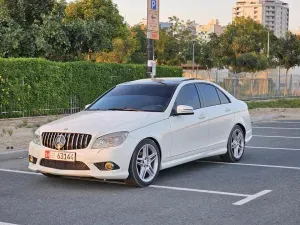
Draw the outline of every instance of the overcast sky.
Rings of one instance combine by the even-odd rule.
[[[169,17],[175,15],[181,19],[187,20],[188,19],[194,20],[200,24],[205,24],[212,18],[216,18],[220,20],[221,24],[227,24],[231,22],[232,16],[232,8],[236,1],[236,0],[170,0],[160,0],[161,8],[161,21],[167,21]],[[126,21],[132,25],[140,22],[142,18],[146,17],[146,0],[113,0],[118,6],[120,13],[124,16],[126,16]],[[290,29],[297,29],[300,25],[300,0],[283,0],[290,4]]]

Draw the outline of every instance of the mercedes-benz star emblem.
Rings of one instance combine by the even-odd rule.
[[[58,150],[62,149],[66,143],[66,138],[62,135],[58,135],[55,142],[55,145]]]

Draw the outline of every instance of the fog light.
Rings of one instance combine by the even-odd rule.
[[[38,159],[30,155],[29,156],[29,162],[34,163],[32,164],[36,164],[37,160]]]
[[[110,162],[106,162],[108,163],[105,163],[105,169],[108,170],[113,170],[114,168],[114,164]]]

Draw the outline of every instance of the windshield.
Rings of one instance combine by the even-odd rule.
[[[125,85],[117,86],[101,98],[91,106],[88,110],[101,110],[124,111],[139,111],[160,112],[164,112],[168,106],[171,99],[176,89],[176,86],[157,84],[137,84],[133,85]]]

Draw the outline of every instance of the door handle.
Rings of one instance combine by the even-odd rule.
[[[226,108],[225,110],[226,112],[230,112],[232,110],[230,108]]]

